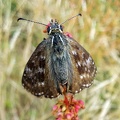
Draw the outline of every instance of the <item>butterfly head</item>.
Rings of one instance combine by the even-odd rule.
[[[58,23],[57,21],[52,19],[48,25],[47,26],[45,30],[44,29],[44,33],[48,33],[49,35],[57,33],[62,33],[63,31],[63,26]]]

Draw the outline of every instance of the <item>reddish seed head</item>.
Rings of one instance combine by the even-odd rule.
[[[72,97],[74,96],[70,94],[68,94],[64,96],[64,100],[62,100],[58,101],[58,102],[53,108],[53,113],[56,118],[56,120],[79,120],[78,115],[79,110],[84,108],[84,102],[81,100],[76,100]]]

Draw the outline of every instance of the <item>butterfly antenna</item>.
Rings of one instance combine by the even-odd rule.
[[[79,14],[76,15],[68,19],[62,23],[61,24],[61,25],[70,20],[78,16],[82,16],[83,15],[79,13]]]
[[[19,18],[18,17],[17,22],[20,20],[23,20],[35,23],[40,24],[46,26],[48,25],[42,23],[30,20],[23,18]]]

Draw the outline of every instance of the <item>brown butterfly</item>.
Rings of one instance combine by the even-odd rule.
[[[63,92],[70,93],[74,93],[72,94],[78,93],[84,89],[85,88],[87,88],[92,85],[93,81],[94,78],[97,70],[94,62],[91,56],[78,42],[74,40],[70,34],[68,32],[67,34],[63,33],[63,28],[62,24],[71,19],[82,14],[79,14],[73,17],[60,24],[55,20],[55,21],[51,20],[51,22],[47,25],[42,23],[38,23],[47,26],[46,27],[46,31],[48,34],[48,38],[44,39],[37,47],[30,58],[26,65],[23,75],[22,80],[22,84],[24,87],[26,89],[34,95],[39,97],[43,96],[47,98],[54,98],[61,94],[65,93]],[[39,22],[36,22],[22,18],[17,19],[20,20],[26,20],[32,22],[37,23]]]

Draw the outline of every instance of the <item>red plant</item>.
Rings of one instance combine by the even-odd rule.
[[[72,94],[67,94],[64,96],[64,100],[59,100],[53,107],[53,111],[52,109],[53,114],[56,118],[56,120],[79,120],[78,115],[78,113],[80,109],[84,109],[85,107],[84,106],[84,102],[81,100],[76,100],[74,99]]]

